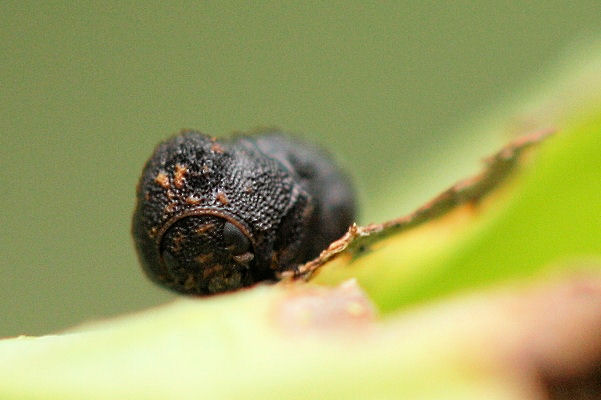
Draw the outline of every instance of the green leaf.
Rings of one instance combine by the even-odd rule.
[[[139,314],[84,327],[55,336],[7,339],[0,342],[0,397],[8,399],[201,398],[463,398],[525,398],[539,382],[533,378],[525,383],[510,374],[517,366],[503,362],[495,351],[507,337],[518,336],[510,343],[521,343],[527,332],[540,332],[541,324],[519,324],[511,318],[526,313],[525,321],[539,321],[528,313],[540,316],[547,303],[541,300],[517,302],[502,314],[495,296],[481,291],[477,301],[455,300],[416,315],[398,313],[379,321],[369,299],[386,312],[460,291],[545,275],[551,271],[581,271],[582,265],[564,260],[601,256],[601,222],[600,216],[601,124],[598,120],[563,132],[547,143],[489,203],[485,201],[470,211],[463,206],[425,224],[374,243],[372,250],[348,263],[337,260],[323,267],[315,282],[332,284],[355,276],[369,298],[352,282],[333,289],[298,283],[264,286],[208,299],[184,300]],[[561,302],[567,309],[554,315],[567,327],[601,321],[601,276],[600,263],[590,262],[586,267],[596,272],[588,282],[599,282],[587,296],[564,296],[580,292],[568,284]],[[580,343],[590,349],[590,343],[567,335],[557,344]],[[573,310],[581,310],[583,298],[592,311],[584,316]],[[538,304],[532,311],[518,313],[521,304]],[[503,353],[518,350],[510,346]],[[555,335],[558,329],[545,329]]]
[[[482,198],[467,202],[445,212],[414,229],[403,231],[369,246],[366,255],[344,254],[322,269],[314,281],[333,284],[355,276],[382,311],[388,312],[409,304],[434,298],[454,291],[544,274],[553,268],[553,262],[566,258],[601,254],[601,178],[601,123],[597,120],[559,133],[541,144],[541,149],[521,160],[519,171],[506,182],[501,182]],[[362,246],[360,241],[354,247]]]
[[[356,232],[376,232],[355,242],[320,267],[309,283],[287,280],[277,285],[262,285],[236,293],[201,299],[183,299],[165,306],[49,336],[9,338],[0,341],[0,399],[162,399],[169,398],[278,399],[287,398],[534,399],[548,393],[595,388],[601,356],[601,112],[601,107],[587,108],[587,118],[562,117],[567,123],[549,140],[516,158],[516,164],[502,180],[497,176],[485,190],[470,192],[461,184],[451,191],[456,200],[430,214],[432,203],[425,207],[427,218],[404,225],[397,220],[383,226]]]

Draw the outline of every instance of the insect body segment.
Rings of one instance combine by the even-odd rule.
[[[186,131],[158,145],[145,166],[137,190],[137,200],[132,229],[140,261],[147,275],[156,282],[179,292],[203,295],[233,290],[262,281],[275,279],[276,275],[314,257],[332,241],[342,235],[354,217],[354,201],[348,181],[332,163],[328,156],[319,150],[276,133],[252,137],[242,136],[230,141],[219,141],[198,132]]]

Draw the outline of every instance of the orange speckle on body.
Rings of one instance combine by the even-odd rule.
[[[203,265],[205,264],[213,258],[213,253],[208,253],[206,254],[202,254],[194,258],[195,261],[199,264]]]
[[[158,228],[157,227],[153,227],[149,230],[148,234],[150,238],[155,238],[158,232]]]
[[[182,234],[178,234],[173,240],[174,246],[173,245],[173,250],[177,252],[181,251],[182,247],[182,244],[184,240],[184,236]]]
[[[181,189],[183,187],[185,180],[185,176],[188,172],[187,166],[179,164],[176,164],[174,174],[174,184],[176,187]]]
[[[167,190],[170,186],[169,179],[167,174],[163,172],[159,172],[155,178],[155,183]]]
[[[246,252],[246,253],[239,255],[234,256],[232,257],[236,263],[241,264],[247,266],[254,258],[254,254],[250,252]]]
[[[196,233],[200,235],[201,235],[213,229],[214,229],[215,225],[213,224],[205,224],[196,229]]]
[[[224,192],[220,191],[219,190],[216,196],[216,200],[220,202],[224,206],[229,204],[229,201],[227,197]]]
[[[177,204],[176,202],[172,202],[167,205],[164,210],[166,211],[164,212],[170,213],[176,210],[177,206]]]
[[[212,151],[216,153],[220,153],[220,154],[224,152],[224,148],[219,144],[215,142],[215,143],[212,144],[211,149]]]
[[[192,195],[190,196],[188,196],[185,200],[186,203],[190,205],[197,205],[203,202],[203,199]]]
[[[214,264],[214,265],[208,268],[205,268],[203,271],[203,278],[205,278],[205,279],[217,272],[218,272],[223,269],[222,265],[220,264]]]

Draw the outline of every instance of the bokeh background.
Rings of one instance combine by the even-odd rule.
[[[145,308],[172,300],[175,296],[151,284],[141,273],[129,234],[135,187],[140,169],[157,142],[182,128],[194,128],[217,136],[273,125],[323,144],[337,156],[355,178],[362,209],[360,222],[378,221],[404,214],[477,166],[478,160],[508,138],[497,131],[468,129],[520,103],[530,87],[543,84],[562,55],[597,32],[601,10],[600,1],[403,1],[370,3],[361,1],[299,2],[122,2],[28,2],[4,0],[0,5],[0,125],[1,147],[0,336],[49,333],[85,321]]]

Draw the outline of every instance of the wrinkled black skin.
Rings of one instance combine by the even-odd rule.
[[[355,217],[354,193],[347,178],[335,165],[329,155],[317,148],[275,132],[251,136],[238,136],[230,140],[217,140],[199,132],[185,131],[158,145],[145,166],[137,188],[137,200],[132,229],[138,256],[145,272],[152,280],[170,289],[187,294],[204,295],[234,290],[257,282],[275,280],[277,273],[292,269],[316,256],[333,241],[342,236]],[[226,223],[230,232],[234,231],[248,248],[246,262],[236,262],[223,234]],[[183,179],[176,180],[176,165],[186,169]],[[160,174],[168,180],[156,180]],[[210,252],[210,260],[206,260],[205,254]]]

